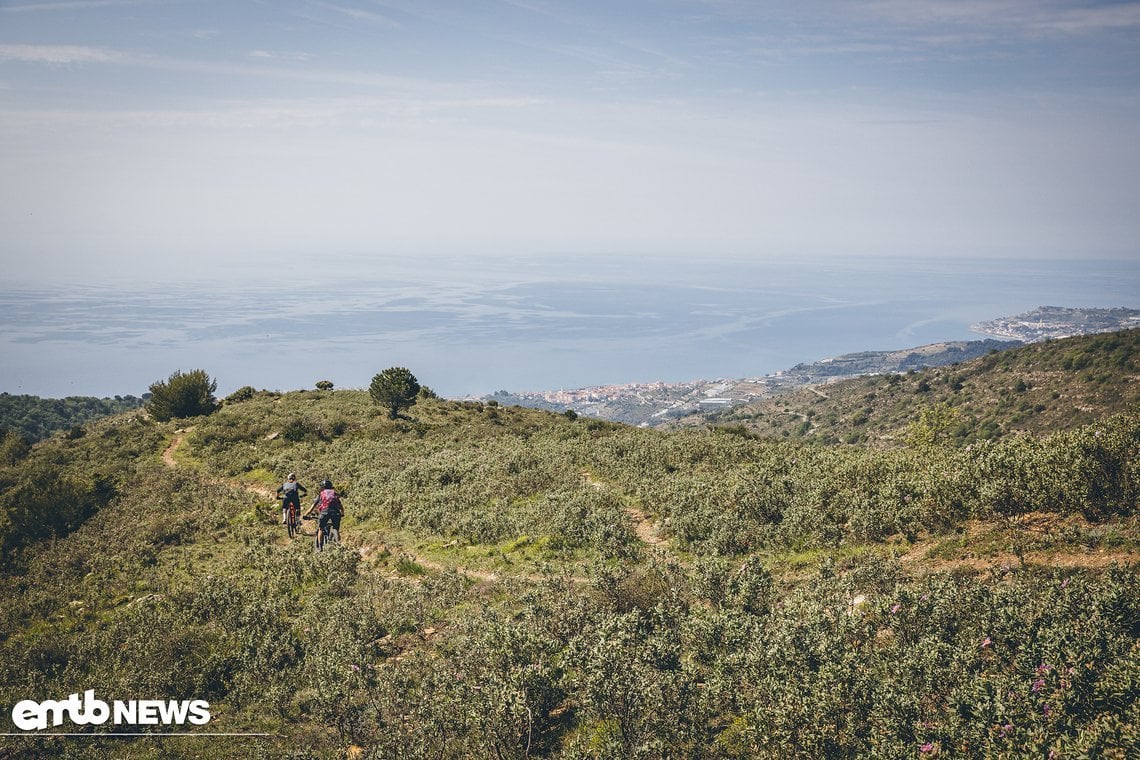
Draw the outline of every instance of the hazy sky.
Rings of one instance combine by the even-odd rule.
[[[729,256],[896,255],[1137,256],[1140,223],[1140,2],[1037,0],[454,0],[48,0],[0,3],[0,254],[7,277],[30,282],[98,271],[172,273],[203,262],[216,269],[320,262],[320,257],[437,253],[478,255],[577,252],[716,254]]]

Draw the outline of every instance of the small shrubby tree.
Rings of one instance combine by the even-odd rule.
[[[327,380],[320,380],[315,384],[316,390],[327,391],[333,390],[334,386],[334,382]]]
[[[911,422],[907,429],[906,438],[908,444],[915,448],[924,448],[942,446],[952,443],[955,430],[963,424],[963,416],[960,410],[943,402],[923,409],[918,420]]]
[[[157,381],[149,387],[151,397],[147,404],[147,410],[157,421],[164,422],[176,417],[188,417],[209,414],[216,410],[217,405],[213,394],[216,389],[216,381],[212,380],[204,370],[199,369],[184,373],[176,370],[167,381]]]
[[[31,450],[31,444],[25,435],[16,431],[0,429],[0,465],[14,465],[28,455]]]
[[[396,419],[401,409],[409,408],[416,403],[417,397],[421,387],[414,375],[408,369],[401,367],[391,367],[376,375],[371,382],[369,390],[372,398],[378,405],[388,408],[390,419]]]
[[[256,393],[256,389],[249,384],[240,388],[232,393],[224,399],[225,403],[230,404],[243,402],[253,398]]]

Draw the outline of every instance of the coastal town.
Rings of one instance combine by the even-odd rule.
[[[992,320],[972,325],[971,330],[980,334],[1000,338],[1031,342],[1140,327],[1140,310],[1127,308],[1099,309],[1086,309],[1045,306],[1024,314]]]
[[[659,427],[700,412],[710,412],[778,395],[803,387],[819,387],[831,382],[869,374],[897,373],[966,361],[990,353],[1036,341],[1140,327],[1140,310],[1127,308],[1099,309],[1066,308],[1045,306],[1026,313],[973,324],[970,329],[989,338],[975,341],[950,341],[896,351],[865,351],[796,365],[785,370],[753,378],[612,384],[571,389],[513,392],[502,390],[481,399],[502,404],[545,409],[645,427]]]
[[[797,365],[789,369],[753,378],[700,380],[670,383],[665,382],[633,383],[566,389],[512,393],[504,390],[483,398],[507,405],[515,405],[558,411],[570,410],[584,416],[646,427],[660,427],[698,412],[714,412],[729,407],[779,395],[806,386],[818,386],[863,374],[899,372],[962,361],[1022,343],[1015,341],[982,340],[947,342],[898,351],[868,351]]]

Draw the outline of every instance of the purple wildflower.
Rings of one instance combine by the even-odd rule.
[[[931,742],[927,742],[919,746],[920,752],[925,753],[932,753],[934,750],[934,744]]]
[[[897,603],[890,608],[890,614],[894,614],[898,613],[901,608],[901,604]]]
[[[1031,690],[1035,693],[1040,692],[1044,688],[1045,684],[1045,680],[1039,678],[1034,681],[1032,685]]]

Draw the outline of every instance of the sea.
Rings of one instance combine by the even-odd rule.
[[[1140,259],[1040,259],[884,257],[723,258],[612,255],[415,258],[356,256],[332,260],[314,276],[225,277],[169,280],[8,284],[0,293],[0,391],[46,397],[140,395],[176,370],[203,369],[217,381],[219,398],[242,386],[284,391],[307,388],[324,379],[341,388],[365,388],[376,373],[390,366],[408,367],[422,383],[446,398],[656,381],[676,382],[757,377],[803,363],[863,350],[898,350],[942,341],[981,339],[971,325],[1044,306],[1140,308]]]

